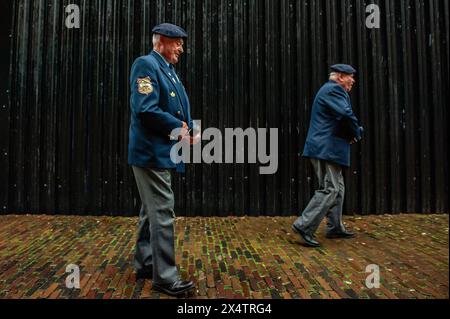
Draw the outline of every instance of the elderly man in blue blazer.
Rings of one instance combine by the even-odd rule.
[[[131,121],[129,133],[128,162],[132,167],[142,203],[138,231],[135,259],[136,278],[153,278],[153,289],[172,295],[178,295],[195,288],[193,281],[181,281],[175,262],[174,233],[174,196],[171,186],[171,170],[184,171],[184,163],[174,163],[170,156],[171,150],[178,140],[186,137],[187,130],[193,127],[188,96],[173,66],[178,62],[183,50],[184,39],[188,37],[186,31],[175,25],[166,23],[156,26],[153,30],[153,50],[149,55],[138,58],[133,64],[130,77],[131,97]]]
[[[330,81],[323,85],[317,94],[313,104],[310,126],[304,149],[303,156],[310,159],[319,183],[319,188],[301,215],[294,223],[292,227],[295,232],[299,234],[307,246],[316,247],[320,246],[314,235],[323,219],[328,218],[326,237],[331,239],[336,238],[353,238],[354,234],[346,230],[342,221],[342,213],[345,190],[342,168],[350,166],[350,146],[361,140],[362,128],[353,112],[349,94],[355,82],[354,75],[356,71],[352,66],[343,64],[331,65]]]

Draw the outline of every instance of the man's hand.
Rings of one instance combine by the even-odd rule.
[[[180,141],[189,135],[189,128],[186,122],[182,122],[182,128],[180,130],[178,137],[178,141]]]
[[[181,139],[187,141],[190,145],[194,145],[198,144],[201,140],[201,136],[200,134],[196,134],[195,136],[186,135]]]
[[[359,141],[355,138],[352,138],[354,139],[350,141],[349,144],[352,145],[357,143]]]
[[[187,141],[190,145],[194,145],[198,144],[201,140],[201,136],[200,132],[196,133],[194,136],[190,136],[190,133],[191,131],[188,126],[185,122],[183,122],[183,126],[180,130],[178,137],[178,141]]]

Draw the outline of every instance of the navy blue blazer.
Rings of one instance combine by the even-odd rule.
[[[193,125],[190,113],[190,104],[187,94],[172,65],[168,65],[164,58],[158,52],[152,51],[149,55],[137,58],[132,67],[130,78],[131,95],[130,99],[131,115],[131,120],[129,132],[128,159],[129,165],[146,168],[175,169],[179,172],[184,172],[184,163],[176,164],[170,160],[170,152],[172,147],[177,141],[170,138],[172,130],[183,126],[183,120],[191,129]]]
[[[362,127],[359,126],[358,120],[354,114],[352,109],[350,97],[343,87],[334,81],[330,81],[324,84],[317,94],[314,101],[312,111],[310,125],[303,153],[304,157],[324,160],[350,168],[350,146],[349,141],[339,136],[338,131],[343,121],[345,122],[349,129],[358,140],[361,140]]]

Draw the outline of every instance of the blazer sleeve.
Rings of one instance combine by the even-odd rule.
[[[138,59],[133,65],[130,79],[132,100],[134,109],[143,126],[152,131],[168,137],[174,129],[183,127],[183,123],[173,115],[163,110],[159,105],[160,93],[160,86],[156,72],[153,66],[148,62],[143,59]],[[147,79],[149,78],[151,82],[151,87],[147,86],[147,91],[143,92],[139,88],[138,80]]]
[[[351,130],[356,138],[360,141],[362,132],[358,120],[354,114],[349,100],[348,94],[339,85],[330,90],[329,94],[324,104],[333,112],[338,115],[338,117],[348,125],[350,130]]]

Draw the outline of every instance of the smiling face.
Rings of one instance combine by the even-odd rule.
[[[163,36],[161,36],[160,40],[161,42],[160,53],[169,63],[174,64],[178,63],[181,55],[184,51],[183,47],[184,43],[183,39],[181,38],[171,38]]]
[[[340,73],[337,81],[340,85],[342,85],[347,92],[349,92],[353,89],[352,88],[356,81],[353,74],[348,74]]]

